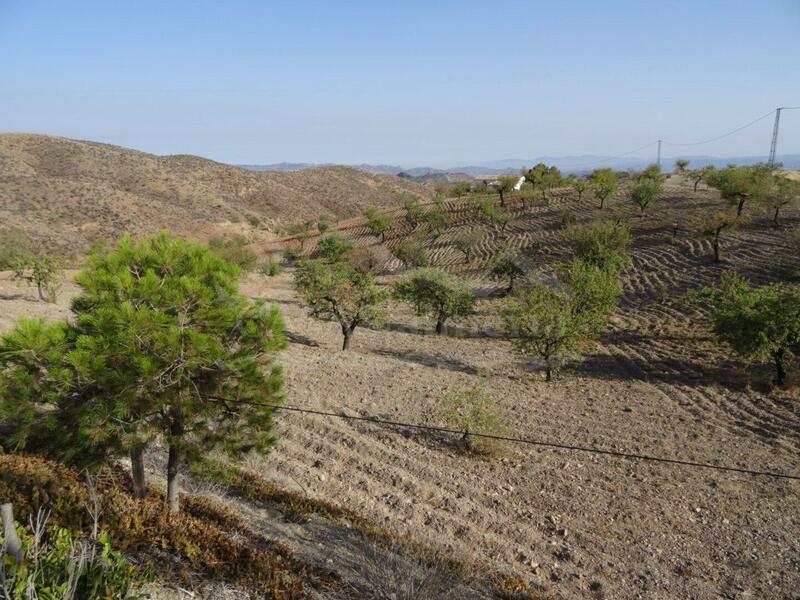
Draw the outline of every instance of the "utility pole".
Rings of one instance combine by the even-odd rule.
[[[657,159],[657,164],[660,168],[661,166],[661,152],[662,140],[658,139]]]
[[[771,144],[768,163],[770,167],[774,167],[779,128],[780,118],[781,112],[783,109],[783,107],[778,107],[776,111]]]

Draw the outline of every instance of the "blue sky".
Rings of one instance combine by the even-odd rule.
[[[660,138],[678,142],[709,138],[741,125],[780,105],[800,105],[800,2],[796,0],[729,0],[509,2],[429,1],[384,2],[232,1],[72,1],[0,0],[0,131],[31,131],[109,142],[160,154],[193,153],[228,162],[262,163],[284,161],[444,165],[545,155],[618,154]],[[691,149],[691,153],[727,156],[767,152],[772,122],[770,118],[723,141]],[[800,112],[785,112],[779,153],[800,153]],[[679,151],[664,147],[668,157]]]

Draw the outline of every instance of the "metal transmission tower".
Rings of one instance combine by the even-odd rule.
[[[768,163],[770,167],[774,166],[775,162],[776,149],[778,137],[780,118],[783,107],[778,107],[775,111],[775,119],[774,124],[771,144]]]

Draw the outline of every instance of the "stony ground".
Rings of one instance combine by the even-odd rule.
[[[514,434],[525,438],[747,468],[800,473],[800,404],[795,390],[772,391],[768,367],[754,366],[748,370],[713,340],[703,314],[673,301],[690,287],[714,281],[724,269],[732,267],[760,282],[794,278],[800,263],[789,247],[787,229],[771,229],[768,218],[754,211],[753,223],[726,238],[721,266],[710,261],[710,245],[688,233],[691,218],[721,207],[712,193],[671,187],[649,216],[630,218],[636,241],[632,265],[624,275],[626,293],[607,333],[587,350],[584,360],[549,383],[499,337],[497,287],[480,276],[481,269],[498,245],[537,246],[537,267],[548,272],[565,251],[560,227],[565,210],[584,220],[599,215],[591,199],[556,192],[548,205],[521,211],[504,236],[494,232],[471,264],[465,264],[447,243],[460,229],[478,226],[462,200],[449,204],[456,225],[432,245],[434,262],[470,276],[481,296],[477,316],[453,324],[449,336],[431,336],[433,325],[396,306],[383,329],[357,329],[350,352],[341,352],[338,326],[310,319],[292,289],[290,271],[272,279],[251,275],[243,285],[247,294],[280,304],[292,342],[282,356],[288,404],[352,415],[369,415],[410,422],[439,424],[436,404],[446,392],[470,389],[485,373],[486,385]],[[284,412],[278,417],[279,444],[267,458],[249,460],[246,465],[283,486],[343,504],[386,526],[406,532],[452,554],[493,565],[549,587],[558,598],[794,598],[800,589],[800,482],[623,459],[581,452],[515,445],[493,460],[468,457],[446,436],[391,429],[367,423]],[[65,283],[59,305],[37,303],[32,290],[0,278],[0,328],[7,328],[19,315],[61,316],[74,287]],[[355,225],[345,233],[363,245],[378,242]],[[611,211],[629,212],[618,198]],[[786,227],[798,224],[797,215],[790,215]],[[400,266],[389,259],[389,272]]]

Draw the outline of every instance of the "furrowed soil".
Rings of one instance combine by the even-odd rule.
[[[796,279],[800,261],[790,243],[789,229],[800,223],[797,212],[785,216],[781,229],[772,228],[768,213],[748,206],[753,222],[723,237],[722,264],[714,264],[710,244],[689,232],[691,220],[724,208],[714,191],[693,192],[674,180],[653,208],[640,218],[620,195],[601,213],[592,198],[557,189],[546,204],[523,210],[515,199],[515,219],[502,234],[492,229],[470,264],[449,243],[462,230],[482,226],[466,199],[447,202],[452,224],[438,239],[428,236],[432,262],[469,277],[479,295],[477,315],[452,323],[446,336],[432,336],[433,324],[394,304],[384,327],[356,329],[350,352],[340,352],[341,334],[337,324],[312,320],[293,290],[290,269],[274,279],[250,274],[242,284],[247,295],[277,303],[284,315],[291,344],[279,359],[285,368],[287,404],[346,415],[372,416],[398,421],[439,425],[437,402],[448,392],[468,390],[485,375],[487,388],[514,435],[538,441],[800,475],[800,405],[796,388],[772,390],[770,365],[745,366],[713,339],[705,312],[678,302],[689,289],[715,282],[724,270],[735,269],[759,284]],[[285,487],[339,503],[372,520],[446,551],[547,586],[556,598],[795,598],[800,590],[800,482],[530,445],[504,445],[492,460],[468,456],[450,436],[327,417],[281,411],[277,419],[278,444],[268,457],[247,460],[246,467]],[[584,221],[614,214],[624,215],[633,230],[632,265],[623,272],[624,296],[604,335],[586,348],[584,358],[547,384],[536,366],[513,353],[496,316],[504,300],[498,296],[502,286],[481,276],[486,263],[501,244],[523,249],[534,245],[534,267],[546,275],[567,254],[562,225],[565,211]],[[68,299],[77,289],[65,282],[57,305],[36,302],[34,291],[5,277],[0,280],[0,328],[7,329],[18,316],[67,317]],[[361,245],[380,246],[364,227],[355,222],[341,232]],[[402,274],[402,265],[382,247],[387,260],[381,282],[389,284]],[[386,240],[390,248],[413,229],[405,224]]]

